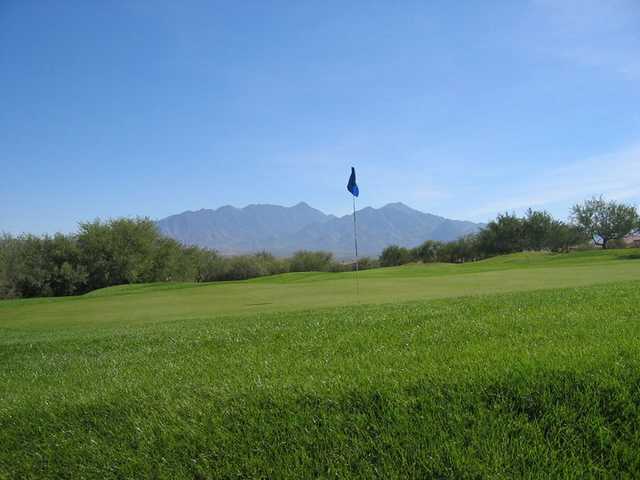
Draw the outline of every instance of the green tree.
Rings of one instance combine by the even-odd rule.
[[[529,208],[522,221],[523,247],[527,250],[538,250],[548,249],[550,240],[556,221],[547,211],[534,211]]]
[[[407,248],[401,247],[397,245],[390,245],[383,250],[380,256],[380,265],[383,267],[396,266],[405,264],[411,262],[411,256],[410,252]]]
[[[223,280],[225,273],[225,260],[214,250],[201,249],[197,247],[187,247],[184,253],[186,260],[193,272],[193,279],[197,282],[209,282]]]
[[[576,226],[596,244],[606,249],[609,241],[613,240],[620,239],[639,227],[640,220],[636,208],[630,205],[613,201],[605,201],[602,196],[595,197],[580,204],[575,205],[572,209],[572,220]]]
[[[379,268],[380,264],[379,260],[368,257],[360,257],[358,261],[358,269],[361,270],[366,270],[370,269]],[[350,269],[354,268],[350,265],[349,266],[349,270]]]
[[[487,256],[511,253],[522,251],[525,245],[524,220],[518,217],[514,214],[505,213],[500,215],[494,220],[489,223],[477,236],[478,248]]]
[[[107,286],[148,281],[153,270],[153,250],[160,236],[154,223],[149,218],[141,218],[131,219],[123,218],[103,222],[99,220],[92,222],[80,224],[78,238],[78,242],[82,255],[82,262],[88,273],[88,284],[90,289],[102,288]]]
[[[42,240],[44,268],[48,273],[48,281],[51,292],[55,296],[66,296],[85,292],[88,275],[86,269],[80,262],[80,250],[76,238],[58,233],[52,237],[44,237]]]
[[[274,255],[266,251],[262,251],[255,254],[254,257],[261,266],[261,268],[265,271],[267,275],[273,275],[288,272],[290,267],[289,262],[285,259],[276,258]]]
[[[438,252],[438,261],[453,263],[460,263],[468,261],[474,261],[486,256],[479,249],[478,237],[475,235],[469,235],[442,245]]]
[[[5,235],[0,241],[0,297],[17,297],[54,296],[70,295],[86,291],[86,283],[87,275],[85,270],[79,262],[79,251],[77,243],[74,237],[58,234],[52,237],[47,236],[39,237],[32,235],[23,235],[16,237]]]
[[[570,247],[585,243],[587,239],[584,233],[574,225],[561,222],[556,220],[551,226],[551,229],[548,240],[545,242],[550,250],[556,252],[568,252]]]
[[[264,265],[255,258],[257,257],[250,255],[238,255],[226,259],[225,266],[225,272],[223,276],[223,280],[244,280],[267,275],[267,271]]]
[[[158,236],[151,244],[150,253],[150,259],[145,259],[144,263],[146,269],[140,272],[139,279],[145,282],[191,281],[195,280],[195,270],[189,261],[187,253],[187,249],[178,242],[172,239]]]
[[[52,295],[48,283],[48,275],[45,266],[42,243],[38,237],[31,235],[21,235],[17,237],[6,235],[2,238],[0,258],[2,265],[0,266],[1,278],[0,289],[3,298],[43,296]]]
[[[411,249],[411,256],[415,261],[419,261],[425,263],[435,262],[438,261],[439,252],[442,248],[444,244],[441,241],[427,240],[417,247]]]
[[[330,271],[333,261],[333,254],[329,252],[319,251],[306,251],[302,250],[294,253],[294,254],[290,259],[290,272]]]

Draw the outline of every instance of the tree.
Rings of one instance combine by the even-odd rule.
[[[392,245],[385,248],[382,252],[380,256],[380,265],[384,267],[396,266],[408,263],[411,261],[410,251],[406,248],[395,245]]]
[[[378,259],[367,257],[360,257],[358,261],[358,270],[364,270],[377,268],[381,267]],[[349,265],[349,269],[352,269],[356,266]]]
[[[202,249],[198,247],[193,246],[184,248],[184,253],[185,263],[192,272],[192,278],[197,282],[209,282],[222,280],[225,274],[225,261],[216,251],[212,250]]]
[[[322,271],[329,271],[333,262],[333,255],[331,252],[319,251],[306,251],[302,250],[294,253],[290,260],[290,272],[297,272]]]
[[[86,292],[87,273],[86,268],[80,264],[80,252],[76,238],[72,236],[67,236],[59,233],[51,237],[46,236],[41,240],[42,244],[43,254],[45,269],[49,272],[48,283],[48,287],[54,296],[63,296],[76,294]]]
[[[255,260],[262,266],[262,268],[266,273],[266,275],[272,275],[284,273],[288,272],[290,267],[289,262],[286,260],[277,258],[272,254],[267,251],[261,251],[254,255]]]
[[[577,226],[554,220],[551,226],[551,230],[545,244],[548,249],[554,252],[568,252],[570,247],[584,243],[588,240],[585,235]]]
[[[410,251],[411,255],[414,260],[424,262],[422,263],[436,262],[438,259],[438,255],[444,244],[442,242],[433,240],[427,240]]]
[[[505,213],[500,215],[492,221],[482,230],[477,234],[477,243],[479,250],[487,256],[512,253],[522,251],[525,245],[524,219],[518,217],[514,214]]]
[[[562,251],[568,251],[569,247],[586,241],[584,234],[574,225],[568,224],[553,218],[547,211],[534,211],[530,208],[523,219],[523,245],[526,250],[532,250],[537,251],[544,250],[548,250],[557,252]]]
[[[572,209],[572,220],[577,227],[586,235],[592,239],[595,244],[606,250],[609,241],[623,238],[632,231],[638,228],[640,221],[637,210],[632,206],[612,201],[605,201],[602,196],[595,197],[580,204],[575,205]]]
[[[535,211],[529,208],[523,220],[523,234],[524,246],[526,250],[540,251],[549,248],[549,242],[554,226],[557,221],[546,211]]]
[[[17,237],[13,237],[6,235],[0,238],[0,298],[70,295],[86,291],[87,272],[79,262],[79,251],[77,243],[74,237],[58,234],[52,237],[48,236],[39,237],[32,235],[21,235]]]
[[[93,222],[80,224],[78,237],[78,242],[82,255],[82,263],[86,266],[89,276],[88,280],[89,290],[115,285],[150,281],[153,269],[153,251],[160,236],[154,223],[146,218],[140,218],[132,219],[122,218],[103,222],[97,220]]]
[[[476,235],[469,235],[446,243],[438,250],[438,261],[442,262],[457,263],[461,263],[467,261],[474,261],[482,258],[487,255],[479,249],[478,236]]]
[[[166,237],[157,237],[153,243],[150,255],[152,259],[145,259],[146,271],[142,272],[140,279],[145,282],[187,281],[195,279],[195,271],[188,259],[187,249],[174,240]]]

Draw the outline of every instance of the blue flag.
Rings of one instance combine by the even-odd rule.
[[[351,174],[348,182],[347,189],[353,196],[358,197],[359,195],[359,190],[358,186],[356,182],[356,175],[355,170],[352,166],[351,170]]]

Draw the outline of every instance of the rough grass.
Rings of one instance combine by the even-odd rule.
[[[0,308],[0,478],[633,478],[640,476],[640,280],[590,286],[427,300],[383,305],[245,312],[244,308],[215,311],[221,297],[213,293],[224,285],[188,288],[182,285],[155,291],[40,302],[8,302]],[[561,265],[546,272],[549,279],[560,276],[562,271],[601,268],[600,283],[618,278],[620,265],[631,265],[640,271],[640,262],[598,258],[594,263]],[[212,303],[209,315],[194,316],[186,300],[208,291]],[[507,274],[521,270],[533,274],[548,267],[487,269],[487,275]],[[171,317],[165,317],[157,303],[145,303],[147,296],[165,296]],[[135,309],[156,305],[150,320]],[[386,272],[390,285],[401,276]],[[109,313],[105,306],[125,304]],[[242,288],[256,287],[264,282],[243,284]],[[479,273],[478,288],[488,279]]]

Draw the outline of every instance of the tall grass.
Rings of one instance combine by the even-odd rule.
[[[130,324],[125,314],[118,322],[100,323],[86,316],[87,323],[56,327],[54,323],[25,324],[16,305],[0,312],[0,478],[444,478],[523,477],[534,478],[637,477],[640,473],[640,325],[636,308],[640,300],[640,281],[596,286],[410,303],[179,319],[155,323]],[[75,302],[77,309],[85,309],[91,302]]]

